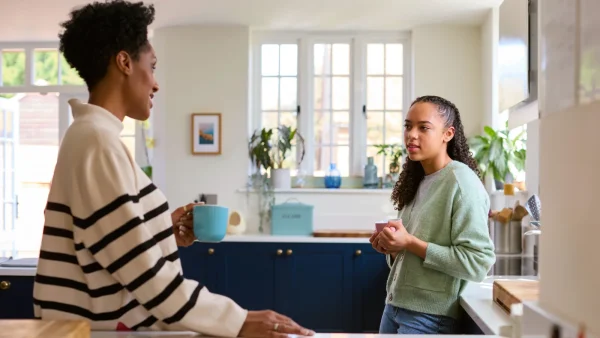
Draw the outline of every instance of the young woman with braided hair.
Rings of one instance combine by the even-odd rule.
[[[380,327],[380,333],[423,334],[457,334],[459,329],[459,296],[469,281],[478,282],[483,280],[495,260],[494,248],[488,230],[489,197],[482,183],[477,166],[469,151],[458,109],[454,104],[438,96],[422,96],[413,102],[405,120],[404,139],[408,152],[400,177],[394,188],[391,198],[399,212],[398,220],[392,221],[380,232],[373,234],[370,240],[376,250],[384,254],[391,270],[388,278],[386,304]]]

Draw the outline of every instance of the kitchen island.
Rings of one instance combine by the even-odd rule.
[[[92,332],[91,338],[180,338],[199,337],[201,336],[190,332],[146,332],[148,333],[140,332],[131,333],[117,332]],[[351,334],[340,333],[336,334],[316,334],[313,338],[397,338],[398,334]],[[500,336],[478,335],[471,335],[472,338],[494,338]],[[465,336],[455,335],[439,335],[439,337],[450,338],[459,338]],[[403,337],[412,338],[423,338],[419,335],[403,335]],[[289,335],[290,338],[300,337],[302,336]],[[429,337],[438,337],[438,335],[429,335]]]
[[[196,243],[189,247],[179,249],[185,277],[200,281],[211,291],[231,297],[242,306],[251,310],[270,309],[286,314],[305,326],[320,332],[347,333],[377,333],[385,298],[385,285],[389,269],[381,255],[373,250],[367,238],[321,238],[290,236],[242,235],[228,237],[221,243]],[[466,333],[499,335],[503,327],[510,326],[509,316],[492,301],[492,284],[494,279],[515,278],[514,276],[490,276],[482,283],[470,283],[459,300],[466,313]],[[12,284],[9,290],[0,290],[0,303],[8,302],[17,305],[8,311],[0,311],[0,318],[30,318],[32,314],[31,296],[36,267],[20,267],[6,268],[0,267],[0,282],[7,281]]]

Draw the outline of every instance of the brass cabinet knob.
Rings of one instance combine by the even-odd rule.
[[[8,290],[10,288],[11,284],[9,281],[1,281],[0,284],[0,290]]]
[[[286,252],[286,255],[289,255],[287,256],[292,255],[293,251],[290,249],[289,248]]]
[[[360,256],[362,253],[362,251],[360,250],[356,250],[355,253],[356,256]]]
[[[282,255],[283,251],[280,249],[279,248],[276,252],[278,256]]]
[[[210,255],[214,254],[215,250],[213,248],[209,248],[208,250],[208,254]]]

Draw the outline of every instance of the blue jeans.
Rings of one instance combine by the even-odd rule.
[[[423,313],[400,308],[387,304],[385,307],[381,321],[379,331],[380,334],[456,334],[459,329],[459,325],[458,321],[450,317]]]

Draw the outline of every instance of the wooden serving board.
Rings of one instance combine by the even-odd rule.
[[[0,320],[0,338],[90,338],[91,334],[91,329],[88,321],[64,320]]]
[[[494,302],[498,304],[504,311],[510,314],[511,305],[521,303],[524,301],[534,301],[539,299],[539,281],[531,280],[532,281],[516,280],[496,280],[493,284],[493,296]]]
[[[370,238],[374,231],[348,230],[320,230],[313,232],[313,237],[336,237],[357,238]]]

